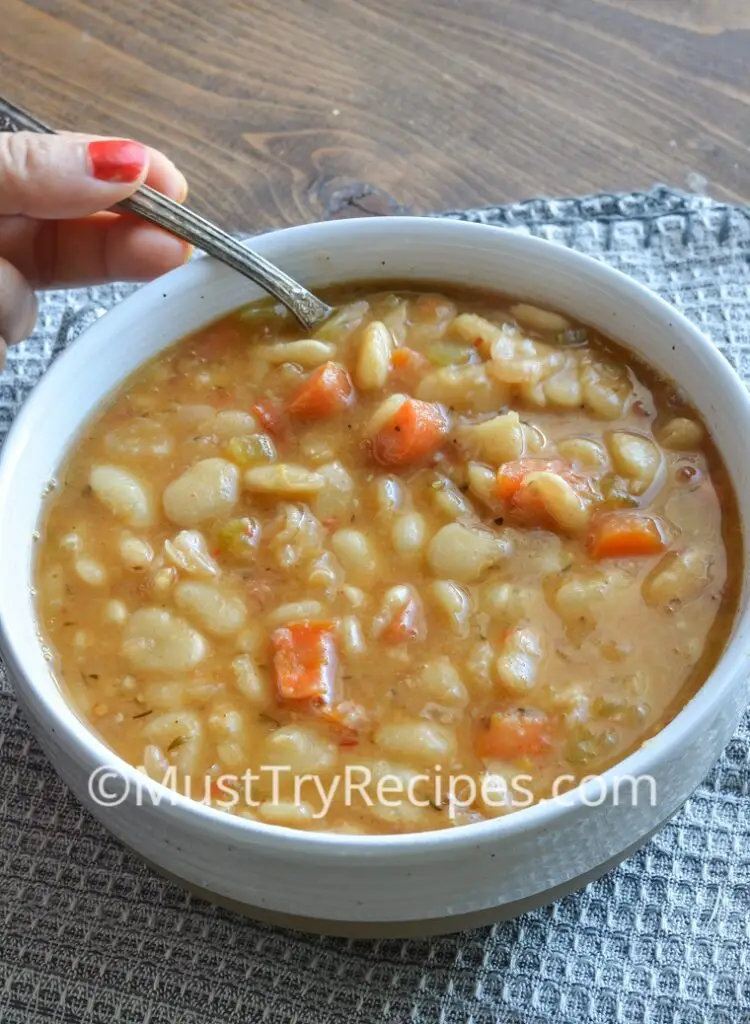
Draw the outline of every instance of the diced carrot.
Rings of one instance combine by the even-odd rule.
[[[421,353],[411,348],[403,346],[396,349],[392,355],[392,363],[394,378],[408,387],[415,386],[431,368],[429,360]]]
[[[378,432],[372,440],[372,456],[381,465],[393,467],[410,466],[428,459],[440,449],[449,431],[449,419],[439,404],[408,398],[397,410],[393,416]]]
[[[407,643],[419,639],[422,632],[421,613],[419,606],[414,598],[410,599],[400,608],[382,632],[381,637],[386,643],[395,644]]]
[[[666,549],[667,543],[665,533],[656,519],[650,516],[635,512],[615,511],[598,514],[593,520],[588,539],[588,550],[592,557],[597,560],[607,558],[647,556],[660,553]]]
[[[332,707],[325,706],[315,709],[315,714],[334,728],[336,741],[340,747],[349,747],[358,745],[361,731],[368,723],[368,718],[363,708],[350,701],[344,701]]]
[[[300,387],[292,398],[288,406],[288,412],[294,417],[313,420],[327,419],[345,410],[354,399],[354,387],[347,371],[335,362],[328,362],[314,371]]]
[[[312,701],[330,704],[332,697],[338,658],[334,623],[327,621],[304,621],[275,629],[271,635],[274,668],[278,695],[282,700]]]
[[[488,728],[482,729],[477,738],[476,748],[478,756],[485,758],[512,761],[524,756],[536,757],[544,753],[550,744],[550,727],[547,718],[540,713],[531,713],[522,709],[511,710],[491,714]]]
[[[282,404],[278,401],[268,398],[261,398],[253,407],[253,412],[263,427],[265,431],[275,436],[279,436],[283,433],[284,421],[284,414]]]

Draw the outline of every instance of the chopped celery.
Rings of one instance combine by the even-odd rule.
[[[463,344],[442,340],[438,340],[431,343],[426,352],[427,357],[434,366],[443,367],[464,364],[471,360],[473,353],[472,347]]]
[[[239,558],[246,558],[253,554],[258,542],[260,531],[260,527],[256,520],[248,517],[229,519],[219,530],[217,537],[217,542],[222,551]]]
[[[243,468],[262,463],[272,462],[276,456],[274,444],[268,435],[262,434],[252,434],[252,435],[232,437],[227,443],[225,450],[229,458],[239,466]]]
[[[563,346],[572,347],[585,345],[589,342],[588,331],[584,328],[571,328],[561,332],[557,336],[557,343]]]

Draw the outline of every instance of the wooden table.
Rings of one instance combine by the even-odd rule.
[[[750,202],[750,2],[746,0],[126,0],[0,0],[0,63],[3,92],[57,126],[141,138],[166,150],[188,173],[194,206],[233,230],[256,230],[328,217],[403,210],[417,212],[491,204],[524,197],[646,187],[660,181],[735,202]]]

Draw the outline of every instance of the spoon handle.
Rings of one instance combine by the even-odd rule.
[[[126,210],[168,231],[228,265],[260,286],[286,306],[307,330],[328,317],[332,311],[330,307],[274,265],[240,243],[230,235],[211,222],[146,185],[142,185],[128,198],[117,204],[120,209]],[[3,121],[8,121],[8,126],[39,133],[55,134],[54,130],[0,96],[0,131],[5,126]]]

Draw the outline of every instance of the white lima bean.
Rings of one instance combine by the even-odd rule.
[[[460,638],[466,638],[470,632],[470,621],[473,610],[473,604],[470,594],[456,582],[449,580],[438,580],[429,585],[429,593],[434,604],[447,620],[448,625],[451,631]]]
[[[392,354],[395,346],[393,337],[390,331],[382,322],[372,321],[362,329],[361,338],[357,359],[353,374],[355,383],[359,389],[365,391],[380,390],[385,387],[392,368]]]
[[[128,617],[128,610],[126,605],[122,601],[115,599],[111,599],[105,604],[104,615],[106,621],[116,625],[123,625]]]
[[[218,458],[210,458],[195,463],[167,486],[163,495],[163,506],[168,519],[180,526],[193,527],[207,520],[219,518],[229,515],[237,503],[239,492],[238,486],[239,474],[237,467],[229,461]]]
[[[157,710],[171,710],[182,708],[191,703],[197,703],[203,705],[216,702],[224,693],[224,687],[223,683],[206,680],[182,680],[180,681],[161,681],[147,685],[143,690],[143,695],[146,706]]]
[[[371,543],[363,532],[352,528],[344,528],[335,532],[331,538],[331,545],[335,554],[342,565],[349,581],[359,586],[367,585],[374,579],[377,571],[377,560]]]
[[[264,704],[272,697],[270,680],[267,673],[258,666],[249,653],[236,656],[231,662],[231,666],[237,690],[249,701],[254,704]]]
[[[398,410],[407,400],[407,395],[400,393],[394,393],[384,400],[378,407],[369,419],[365,432],[366,436],[371,437],[378,433],[392,418]]]
[[[557,446],[559,455],[575,468],[594,469],[605,468],[609,461],[606,451],[600,443],[592,439],[584,437],[571,437],[560,441]]]
[[[473,692],[482,697],[488,696],[492,689],[491,673],[496,654],[493,646],[488,640],[481,640],[476,642],[469,652],[466,663],[466,677],[469,681]]]
[[[218,564],[208,551],[207,543],[203,534],[198,531],[181,531],[173,539],[164,541],[164,553],[167,560],[175,567],[186,574],[209,578],[219,577],[221,571]]]
[[[573,409],[581,407],[583,395],[578,360],[573,357],[568,357],[563,367],[546,380],[543,387],[545,398],[551,406],[562,409]]]
[[[437,764],[448,765],[456,755],[456,738],[452,729],[441,724],[418,720],[413,721],[394,722],[381,725],[375,732],[374,743],[386,753],[401,758],[409,764],[421,767],[432,767]]]
[[[323,605],[315,600],[302,600],[302,601],[287,603],[280,606],[267,616],[266,625],[269,630],[289,623],[321,618],[323,614]]]
[[[80,553],[83,549],[84,544],[82,536],[76,532],[71,532],[66,534],[59,540],[59,549],[75,553]]]
[[[281,504],[279,508],[279,517],[275,534],[270,546],[279,566],[286,569],[319,557],[323,552],[324,531],[321,524],[306,505],[298,504]]]
[[[366,642],[359,619],[353,615],[346,615],[340,620],[338,629],[343,653],[349,657],[358,657],[366,653],[367,646]]]
[[[632,493],[639,496],[645,493],[656,477],[662,463],[661,453],[657,445],[649,438],[639,434],[628,432],[613,432],[607,439],[610,453],[615,470],[629,479]]]
[[[615,577],[600,572],[589,575],[571,574],[554,593],[552,600],[553,606],[564,623],[571,627],[582,625],[592,627],[596,624],[598,604],[611,593],[615,585]]]
[[[310,369],[319,366],[335,357],[337,349],[335,345],[315,339],[302,339],[300,340],[277,343],[260,349],[259,353],[273,365],[278,365],[284,363],[294,363],[306,369]]]
[[[223,410],[212,417],[198,428],[200,432],[214,435],[222,440],[227,440],[237,436],[246,436],[256,433],[259,428],[258,422],[253,415],[243,410]]]
[[[476,497],[491,509],[494,510],[500,507],[500,502],[497,496],[497,472],[478,462],[469,462],[467,469],[467,479],[469,492]]]
[[[237,768],[246,763],[247,755],[244,744],[245,728],[245,722],[241,711],[231,706],[214,706],[209,715],[207,722],[208,731],[217,743],[217,753],[220,760],[224,765],[230,768]]]
[[[524,438],[522,425],[516,412],[512,411],[487,420],[482,423],[461,427],[458,431],[458,438],[471,456],[497,466],[505,462],[520,458],[524,449]]]
[[[435,811],[430,804],[430,781],[424,774],[404,765],[383,760],[372,761],[362,760],[357,766],[361,771],[361,777],[371,798],[368,810],[372,816],[393,828],[405,831],[412,831],[426,824],[429,815],[435,816]]]
[[[503,333],[501,328],[477,314],[463,313],[453,320],[451,326],[451,332],[459,336],[463,341],[477,348],[485,359],[490,358],[492,344],[500,339]]]
[[[282,496],[301,496],[314,494],[326,486],[326,480],[322,474],[298,465],[281,463],[275,465],[253,467],[246,470],[243,477],[243,483],[246,490],[263,494],[276,494]]]
[[[108,576],[106,569],[99,561],[88,557],[80,557],[75,560],[74,566],[76,573],[81,580],[90,586],[98,587],[102,586],[107,582]]]
[[[433,505],[437,512],[452,519],[476,519],[475,508],[454,483],[446,477],[439,476],[431,482],[429,494]]]
[[[151,563],[154,556],[153,550],[147,541],[128,532],[124,532],[120,537],[118,543],[118,552],[126,568],[132,571],[144,571]]]
[[[626,403],[631,393],[631,388],[625,371],[610,364],[600,363],[584,360],[581,371],[581,379],[583,403],[588,412],[604,420],[612,420],[620,418],[624,413]]]
[[[308,576],[308,582],[311,588],[321,589],[329,600],[333,599],[341,589],[345,576],[343,568],[332,553],[326,551],[311,563]]]
[[[164,609],[144,607],[135,611],[126,625],[122,652],[135,668],[145,671],[164,672],[170,673],[188,671],[204,660],[208,652],[208,646],[203,636],[195,630],[183,619]]]
[[[563,543],[563,540],[547,530],[527,530],[524,542],[520,541],[519,530],[505,529],[505,536],[509,545],[517,544],[512,566],[518,573],[522,573],[527,580],[533,581],[556,572],[562,572],[571,565],[573,558],[570,547]]]
[[[415,512],[402,512],[395,516],[391,529],[391,540],[395,553],[401,558],[406,558],[410,559],[418,557],[424,551],[427,535],[427,521],[421,513]]]
[[[464,583],[479,581],[486,571],[508,555],[508,546],[504,539],[483,528],[468,526],[461,523],[451,523],[441,528],[429,544],[427,551],[427,560],[430,568],[434,575]]]
[[[426,663],[415,682],[420,693],[425,699],[446,707],[457,709],[465,708],[469,701],[469,693],[453,663],[447,656],[440,656]]]
[[[155,781],[160,781],[165,780],[170,767],[170,762],[159,745],[153,744],[147,744],[144,750],[143,759],[143,766],[148,777]]]
[[[160,566],[152,575],[152,583],[155,590],[161,594],[166,593],[176,582],[178,577],[177,570],[172,566]]]
[[[362,607],[367,603],[367,594],[360,588],[344,584],[341,589],[342,594],[354,610]]]
[[[644,580],[642,587],[642,596],[648,606],[668,611],[690,602],[700,595],[711,581],[712,558],[708,552],[700,548],[688,548],[680,552],[668,552]]]
[[[299,439],[299,450],[302,457],[307,461],[316,464],[327,463],[334,459],[335,455],[335,451],[330,439],[326,436],[315,433],[308,433]]]
[[[515,628],[506,638],[500,654],[496,660],[494,668],[496,680],[503,689],[519,695],[532,690],[537,681],[538,674],[544,655],[541,639],[535,631],[527,627]]]
[[[151,497],[144,483],[131,473],[119,467],[107,464],[99,464],[92,467],[89,479],[89,483],[95,496],[115,515],[128,525],[134,527],[144,527],[152,524],[154,515]]]
[[[590,506],[572,487],[565,479],[556,473],[547,471],[529,473],[524,480],[523,487],[539,500],[546,511],[564,531],[573,533],[582,530],[587,526],[590,516]]]
[[[525,338],[513,340],[509,347],[507,335],[503,335],[499,341],[493,344],[491,351],[492,358],[487,367],[489,375],[507,385],[536,385],[561,367],[565,360],[563,354],[544,344]]]
[[[266,738],[264,746],[264,764],[274,764],[286,766],[294,775],[315,774],[331,771],[335,767],[338,757],[338,748],[321,733],[310,727],[298,724],[290,724],[277,729]]]
[[[510,311],[512,315],[522,326],[541,333],[550,333],[559,334],[569,329],[571,325],[569,320],[560,314],[543,309],[527,303],[521,303],[513,306]]]
[[[683,451],[695,449],[701,444],[705,436],[705,432],[701,424],[693,420],[683,417],[677,417],[667,423],[659,435],[659,441],[664,448]]]
[[[181,771],[188,774],[198,768],[198,760],[204,740],[203,725],[197,713],[185,710],[170,712],[148,718],[143,730],[143,735],[148,741],[156,743],[162,750],[166,751],[169,759]]]
[[[516,773],[512,768],[504,772],[493,765],[493,769],[479,774],[478,801],[484,813],[492,817],[499,817],[512,811],[514,798],[513,777]]]
[[[479,598],[480,608],[494,621],[509,626],[516,624],[529,615],[532,602],[532,594],[529,589],[514,583],[504,582],[489,582],[482,588]]]
[[[192,616],[209,632],[219,636],[230,636],[239,631],[245,621],[247,613],[246,606],[239,597],[226,594],[212,583],[197,581],[183,581],[176,586],[174,596],[177,607],[182,611]]]
[[[483,364],[471,364],[463,366],[455,366],[445,367],[424,375],[417,388],[416,397],[422,400],[439,402],[452,409],[461,412],[482,413],[495,412],[509,401],[510,393],[509,386],[488,375],[487,366]]]
[[[392,515],[402,507],[404,499],[403,487],[400,481],[392,476],[377,476],[373,482],[375,502],[379,513],[385,515]]]
[[[316,471],[324,478],[325,486],[312,497],[311,506],[314,513],[321,521],[334,518],[343,519],[348,519],[357,506],[357,502],[355,498],[355,485],[351,476],[339,461],[334,461],[324,465],[320,465]]]

